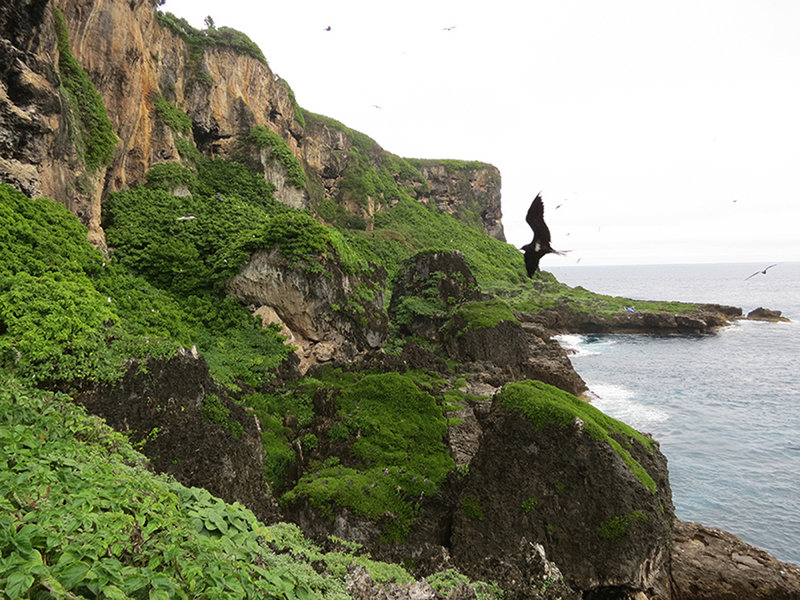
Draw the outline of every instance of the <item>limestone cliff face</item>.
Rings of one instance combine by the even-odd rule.
[[[96,184],[104,173],[86,173],[77,153],[67,100],[60,86],[60,78],[57,71],[58,54],[52,7],[48,0],[20,0],[0,5],[0,181],[8,182],[30,196],[48,196],[62,203],[90,228],[90,240],[102,247],[103,239],[99,224],[100,195]]]
[[[482,225],[487,234],[505,242],[504,232],[501,221],[500,190],[501,182],[500,173],[495,167],[481,163],[460,163],[453,161],[420,161],[420,171],[425,179],[430,185],[430,193],[421,195],[419,199],[426,203],[434,203],[436,207],[446,213],[454,215],[466,221]]]
[[[200,151],[210,156],[231,154],[241,136],[259,125],[279,135],[304,168],[310,184],[303,190],[288,184],[285,167],[265,150],[258,159],[267,180],[276,186],[275,197],[295,207],[315,209],[326,198],[344,207],[351,214],[369,220],[373,213],[392,204],[372,189],[356,199],[341,183],[366,168],[380,170],[397,159],[375,144],[366,157],[351,152],[366,136],[324,119],[304,119],[285,83],[273,74],[267,63],[223,45],[196,44],[180,26],[166,27],[150,0],[14,0],[0,8],[0,75],[0,177],[30,194],[48,196],[68,206],[89,228],[92,239],[102,247],[101,206],[109,192],[142,182],[151,164],[179,159],[174,132],[156,116],[155,101],[159,94],[191,117],[191,139]],[[53,8],[63,12],[72,53],[102,97],[118,140],[114,157],[108,165],[87,172],[77,155],[69,112],[60,84]],[[411,179],[398,168],[385,170],[398,186],[424,202],[432,202],[444,210],[483,227],[491,235],[503,239],[500,221],[499,172],[489,165],[470,166],[455,178],[432,162]]]

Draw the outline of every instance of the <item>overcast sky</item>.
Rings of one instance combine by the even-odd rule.
[[[716,262],[774,262],[800,259],[800,2],[796,0],[602,0],[440,0],[388,2],[369,0],[294,0],[287,2],[168,0],[162,8],[201,28],[208,14],[217,25],[241,29],[261,47],[273,71],[289,82],[300,105],[369,135],[386,150],[405,157],[481,160],[501,170],[503,221],[508,241],[519,247],[532,237],[523,217],[534,195],[541,190],[554,247],[572,252],[542,259],[542,267],[573,265]]]

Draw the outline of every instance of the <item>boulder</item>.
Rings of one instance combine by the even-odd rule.
[[[800,600],[800,566],[782,562],[765,552],[747,544],[733,534],[696,523],[676,521],[673,528],[673,543],[671,551],[672,564],[673,600],[739,600],[745,598],[749,600]]]
[[[749,312],[746,318],[749,320],[776,322],[790,322],[788,318],[782,316],[782,312],[779,310],[773,310],[761,307],[759,307]]]
[[[171,474],[183,485],[201,487],[228,502],[241,502],[265,522],[275,520],[278,513],[277,506],[267,487],[263,469],[265,459],[261,438],[261,428],[255,416],[244,408],[230,400],[225,391],[214,383],[204,359],[194,351],[185,350],[169,360],[149,358],[144,364],[132,362],[122,380],[115,384],[83,392],[77,397],[90,412],[103,418],[115,429],[126,433],[135,447],[147,457],[154,471]]]
[[[405,262],[395,278],[391,299],[388,309],[389,316],[402,333],[419,336],[432,341],[440,341],[440,329],[448,319],[453,308],[465,302],[481,299],[482,295],[476,280],[466,263],[464,255],[457,251],[447,251],[427,252],[423,251],[416,254]]]
[[[513,551],[526,543],[541,545],[549,561],[555,564],[569,587],[597,597],[617,598],[623,593],[645,593],[651,598],[668,597],[669,549],[673,513],[666,461],[655,442],[597,411],[587,403],[541,382],[528,381],[506,385],[486,414],[476,410],[482,429],[479,448],[470,462],[456,502],[449,547],[455,565],[473,578],[495,579],[516,598],[534,598],[524,592],[535,581],[541,581],[542,573],[532,572],[524,554]],[[498,569],[509,573],[509,580],[498,578]]]

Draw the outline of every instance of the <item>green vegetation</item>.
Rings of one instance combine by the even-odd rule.
[[[428,584],[439,594],[446,597],[457,587],[461,584],[471,584],[476,594],[477,600],[502,600],[504,595],[501,589],[495,583],[476,582],[472,582],[465,576],[454,569],[447,570],[435,573],[427,577]]]
[[[565,304],[574,310],[604,313],[652,305],[599,296],[560,284],[546,272],[529,281],[518,250],[481,232],[476,206],[467,206],[458,219],[415,201],[414,195],[430,192],[420,170],[426,163],[386,154],[372,139],[331,120],[300,110],[289,88],[297,122],[337,127],[353,141],[339,199],[317,199],[316,212],[334,227],[274,200],[274,187],[240,161],[202,156],[192,140],[192,120],[162,95],[152,97],[155,117],[175,132],[180,161],[153,164],[143,185],[113,193],[103,207],[103,223],[112,255],[106,257],[87,244],[86,230],[68,210],[46,199],[32,199],[0,183],[0,471],[0,586],[10,598],[84,597],[93,598],[347,598],[343,581],[349,564],[363,564],[377,581],[410,581],[406,570],[372,560],[345,540],[331,540],[338,550],[326,553],[304,539],[296,527],[283,524],[265,527],[247,510],[149,473],[128,441],[76,407],[67,396],[33,388],[69,390],[118,382],[131,359],[170,358],[182,347],[198,347],[226,398],[206,393],[199,408],[204,418],[240,438],[245,432],[227,395],[256,415],[261,426],[265,481],[285,506],[305,503],[332,517],[342,508],[376,523],[389,543],[404,542],[425,498],[439,493],[451,472],[467,478],[469,467],[456,468],[446,446],[448,430],[461,422],[447,416],[475,399],[441,376],[416,370],[403,374],[326,370],[274,389],[267,385],[290,351],[275,327],[265,328],[223,288],[258,249],[276,249],[288,264],[315,273],[329,272],[332,263],[367,280],[348,289],[348,300],[330,308],[364,318],[365,305],[386,292],[381,267],[393,275],[417,252],[459,249],[483,289],[499,296],[494,300],[459,304],[464,298],[438,298],[443,273],[433,273],[420,295],[401,299],[395,324],[409,323],[415,316],[450,316],[462,331],[492,327],[504,321],[517,322],[515,314]],[[655,492],[655,482],[631,455],[632,439],[651,449],[651,441],[570,395],[535,381],[508,384],[499,397],[505,408],[521,410],[535,427],[569,424],[579,416],[589,436],[611,445],[642,483]],[[55,9],[61,77],[76,125],[76,144],[89,170],[109,163],[117,141],[99,95],[70,52],[63,16]],[[225,47],[267,63],[258,48],[242,33],[212,25],[200,32],[167,12],[158,21],[187,41],[187,67],[196,83],[210,83],[201,61],[206,48]],[[286,169],[290,185],[318,191],[282,138],[265,127],[253,127],[241,142],[268,150]],[[637,512],[602,523],[596,534],[618,540],[640,516]],[[467,579],[453,570],[430,577],[435,589],[446,590]],[[485,518],[476,495],[465,495],[460,506],[467,519]],[[482,162],[435,161],[449,172],[486,167]],[[484,583],[475,587],[480,599],[502,597],[498,587]],[[165,432],[155,425],[134,442],[140,449]],[[686,306],[656,303],[652,310],[686,310]],[[322,419],[314,411],[319,401],[331,411]],[[521,510],[531,512],[538,501],[528,497]],[[365,209],[349,215],[344,203]]]
[[[217,46],[230,49],[239,54],[249,56],[267,65],[267,61],[259,47],[245,34],[229,27],[218,27],[210,26],[203,30],[199,30],[191,26],[185,19],[177,17],[169,12],[156,12],[159,24],[169,29],[182,38],[190,49],[190,53],[202,53],[205,49]]]
[[[271,156],[284,166],[287,172],[287,182],[291,185],[298,189],[304,189],[306,182],[306,176],[300,161],[296,158],[289,148],[286,143],[279,135],[265,127],[253,127],[246,137],[246,141],[260,148],[268,148]]]
[[[281,499],[285,504],[304,499],[324,512],[333,516],[336,506],[348,507],[357,514],[372,518],[381,524],[387,541],[403,541],[418,510],[417,502],[421,496],[434,494],[454,465],[444,443],[447,430],[446,420],[434,397],[419,388],[410,377],[394,373],[365,375],[354,383],[346,376],[329,378],[326,383],[307,380],[303,386],[335,385],[339,420],[337,429],[330,428],[327,436],[338,441],[349,441],[347,454],[340,456],[333,455],[315,471],[309,472]]]
[[[550,308],[565,307],[572,311],[604,316],[625,312],[628,307],[632,307],[639,312],[660,312],[690,314],[698,312],[700,307],[696,304],[679,302],[642,301],[593,293],[580,286],[571,287],[557,281],[551,273],[539,272],[533,280],[526,280],[522,286],[500,283],[488,286],[489,291],[504,298],[516,313],[531,313]]]
[[[222,426],[230,431],[235,438],[241,437],[244,433],[244,429],[241,423],[230,418],[230,411],[222,402],[216,394],[208,394],[204,397],[200,407],[200,411],[204,418],[209,421]]]
[[[59,8],[54,7],[54,19],[59,56],[58,67],[63,87],[70,102],[71,115],[77,126],[78,136],[75,140],[76,146],[86,165],[87,169],[92,170],[110,163],[114,155],[117,138],[100,95],[71,52],[66,24]]]
[[[86,380],[111,383],[122,375],[127,358],[170,356],[181,346],[197,345],[205,355],[216,379],[229,387],[237,387],[240,382],[255,386],[268,379],[289,351],[275,330],[263,328],[236,300],[222,296],[220,289],[223,275],[214,276],[227,268],[224,257],[195,265],[191,259],[200,253],[189,239],[162,233],[158,228],[157,209],[173,208],[179,199],[162,192],[139,188],[123,193],[120,198],[130,202],[128,216],[141,228],[126,231],[134,237],[119,236],[121,246],[130,239],[139,241],[139,255],[120,248],[113,261],[108,261],[86,241],[86,230],[68,211],[46,199],[32,200],[4,184],[0,188],[0,222],[5,233],[0,245],[0,368],[45,384]],[[161,223],[176,223],[174,214],[162,214]],[[161,268],[174,270],[175,278],[161,272]],[[209,227],[204,233],[212,235],[220,230]],[[148,281],[130,270],[152,277]],[[164,235],[163,243],[152,236]],[[237,259],[246,260],[243,250]]]
[[[483,520],[484,516],[483,509],[477,497],[473,494],[465,495],[461,500],[461,509],[466,517],[472,520]]]
[[[187,135],[192,134],[192,122],[190,117],[184,112],[160,95],[155,97],[154,106],[157,116],[176,133]]]
[[[343,132],[353,143],[348,155],[348,166],[343,175],[340,186],[342,201],[354,202],[365,208],[369,205],[370,200],[379,205],[386,205],[401,199],[411,200],[409,190],[418,185],[427,190],[427,183],[417,168],[405,159],[393,155],[382,150],[375,141],[364,134],[349,128],[330,118],[304,111],[306,121],[310,124],[319,124]],[[398,180],[403,181],[403,186],[398,184]]]
[[[476,301],[463,304],[456,308],[451,317],[451,322],[464,324],[459,333],[463,333],[467,331],[491,328],[497,326],[504,321],[508,321],[514,323],[519,323],[507,303],[501,300],[492,300],[488,301]]]
[[[583,421],[583,431],[595,440],[609,443],[641,482],[655,494],[656,484],[647,472],[630,454],[631,440],[638,441],[648,452],[653,450],[652,440],[625,424],[606,415],[588,403],[564,391],[539,381],[526,380],[507,384],[498,397],[501,405],[509,410],[519,410],[537,430],[547,425],[571,426],[576,417]]]
[[[632,523],[642,521],[648,521],[647,515],[642,510],[636,510],[629,514],[614,517],[600,524],[596,530],[597,534],[602,538],[608,540],[616,540],[620,539],[626,535],[629,527]]]
[[[304,112],[297,102],[296,97],[293,91],[287,81],[282,78],[278,78],[278,82],[285,87],[288,93],[293,106],[294,118],[302,127],[306,126],[305,116]]]
[[[153,164],[146,174],[147,187],[151,189],[166,191],[170,191],[176,188],[187,188],[194,187],[197,183],[196,172],[191,169],[187,168],[176,162],[166,162]]]
[[[66,396],[31,390],[12,380],[0,387],[0,582],[8,598],[97,598],[130,599],[207,598],[346,599],[344,576],[349,563],[364,565],[377,581],[411,581],[404,569],[349,552],[325,553],[302,537],[297,526],[282,524],[265,527],[244,506],[224,503],[200,488],[187,488],[145,469],[143,457],[135,452],[121,434],[113,432],[97,418],[88,416]],[[310,564],[325,564],[322,575]]]

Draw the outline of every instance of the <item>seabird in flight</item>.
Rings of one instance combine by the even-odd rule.
[[[564,254],[553,249],[550,244],[551,237],[550,232],[543,218],[543,203],[540,192],[533,201],[526,215],[526,221],[533,231],[534,235],[532,242],[520,248],[524,253],[525,264],[528,277],[532,277],[539,268],[539,262],[542,257],[549,253]]]
[[[777,263],[769,265],[762,270],[757,271],[746,278],[745,277],[745,281],[759,274],[766,274],[768,269],[769,269],[777,265]]]

